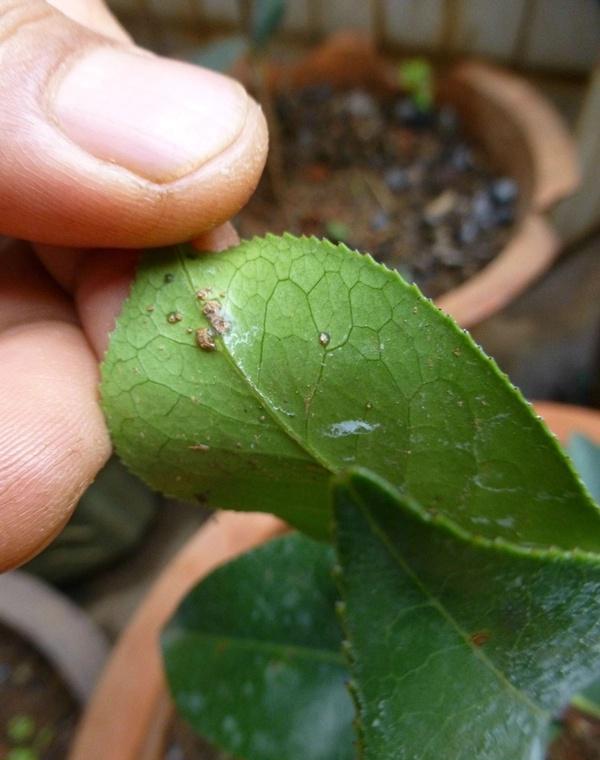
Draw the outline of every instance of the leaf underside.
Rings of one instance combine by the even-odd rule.
[[[315,536],[328,537],[331,518],[327,484],[331,475],[352,466],[366,467],[430,510],[449,516],[468,531],[536,546],[575,546],[592,551],[600,547],[599,514],[560,451],[527,403],[476,345],[414,287],[368,257],[317,239],[267,236],[222,253],[199,254],[187,245],[146,254],[103,364],[102,401],[116,449],[128,466],[157,489],[185,499],[197,498],[219,507],[271,511]],[[195,331],[212,327],[204,313],[208,302],[216,303],[226,329],[214,338],[216,351],[199,348]]]

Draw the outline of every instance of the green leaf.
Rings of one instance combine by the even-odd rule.
[[[582,712],[586,713],[596,719],[600,720],[600,679],[597,679],[584,689],[571,700],[571,704]]]
[[[339,477],[335,489],[338,558],[341,568],[340,589],[344,606],[344,619],[365,760],[438,760],[441,756],[457,760],[528,760],[542,757],[551,717],[588,678],[600,664],[600,557],[576,550],[535,549],[473,536],[442,516],[431,516],[413,500],[400,498],[395,490],[371,474],[360,471]]]
[[[33,738],[36,730],[36,726],[35,721],[32,716],[25,714],[20,714],[12,717],[8,722],[6,726],[6,734],[10,741],[17,744],[26,742]]]
[[[341,632],[333,610],[337,594],[331,575],[333,556],[331,548],[296,534],[276,539],[212,573],[187,596],[162,637],[167,676],[174,699],[181,713],[201,735],[239,757],[254,760],[348,760],[354,756],[352,745],[352,704],[344,684],[347,674],[341,651]]]
[[[600,503],[600,446],[595,443],[583,435],[578,434],[571,437],[566,448],[566,449],[582,479],[588,489],[596,502]]]
[[[9,750],[5,757],[5,760],[40,760],[40,757],[37,751],[31,748],[23,747],[19,747],[17,748],[13,748]]]
[[[420,58],[413,58],[402,62],[399,67],[399,75],[400,85],[406,89],[410,94],[414,103],[421,111],[426,112],[432,109],[434,96],[433,93],[434,89],[433,72],[432,66],[427,60]]]
[[[522,397],[475,344],[415,288],[372,259],[326,241],[267,236],[221,253],[199,254],[187,245],[146,254],[113,336],[102,370],[102,400],[116,450],[128,466],[154,487],[186,499],[197,497],[219,507],[271,511],[316,536],[328,536],[330,517],[328,482],[330,474],[354,465],[366,466],[427,507],[484,536],[518,540],[531,545],[596,548],[600,545],[599,514],[556,443]],[[200,349],[195,336],[201,327],[201,343],[214,351]],[[206,309],[222,335],[211,328]]]
[[[286,0],[252,0],[253,7],[252,12],[250,36],[253,47],[260,50],[267,45],[279,28],[283,20],[287,5]]]
[[[186,59],[193,63],[203,67],[222,72],[229,72],[233,66],[248,50],[248,44],[247,40],[240,36],[232,36],[216,40],[201,47],[195,48],[187,53]]]
[[[596,501],[600,503],[600,447],[583,435],[578,434],[571,437],[566,448],[568,453],[572,460],[583,481]],[[593,683],[572,699],[572,705],[584,712],[596,718],[600,718],[600,677],[593,682]]]
[[[334,242],[340,242],[347,241],[350,236],[350,229],[345,223],[334,219],[328,222],[326,226],[327,237]]]

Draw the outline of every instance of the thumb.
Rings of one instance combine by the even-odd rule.
[[[111,39],[88,29],[41,0],[0,0],[0,233],[48,244],[82,247],[145,247],[191,239],[231,218],[254,190],[264,164],[267,146],[266,123],[259,107],[238,83],[222,75],[184,63],[162,59],[121,40]]]

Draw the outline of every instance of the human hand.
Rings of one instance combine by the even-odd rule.
[[[246,202],[263,169],[267,145],[266,124],[259,108],[238,84],[220,75],[149,54],[135,47],[100,0],[0,0],[0,233],[34,244],[5,240],[0,245],[0,571],[17,566],[45,547],[63,527],[80,497],[110,454],[110,443],[97,397],[98,365],[133,272],[136,253],[119,249],[148,247],[200,238],[204,247],[219,249],[235,241],[233,229],[224,223]]]

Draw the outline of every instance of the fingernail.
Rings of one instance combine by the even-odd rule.
[[[61,130],[84,150],[98,158],[120,165],[143,177],[158,183],[168,182],[185,176],[221,153],[234,142],[244,126],[250,101],[242,86],[227,77],[189,64],[160,58],[147,54],[107,47],[96,50],[79,59],[60,81],[52,98],[51,107]]]

